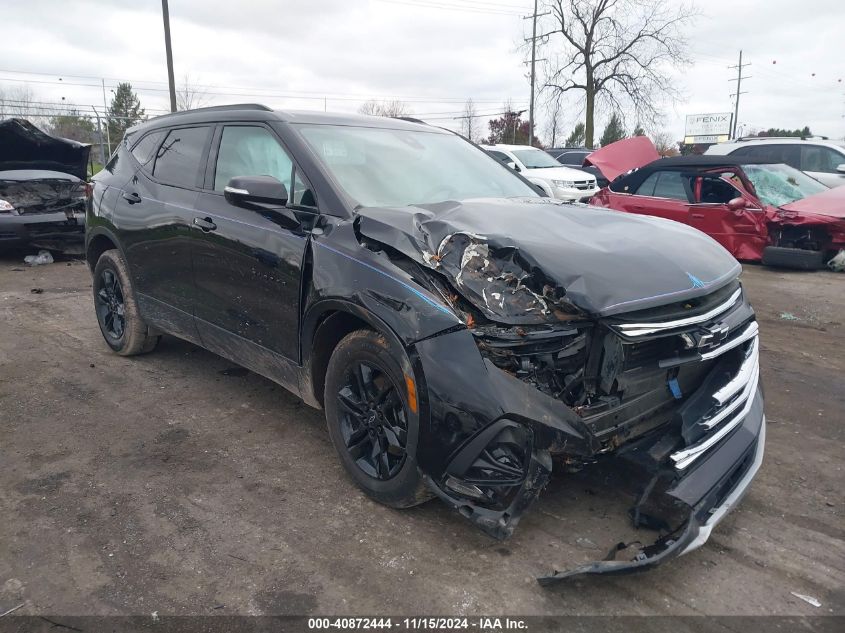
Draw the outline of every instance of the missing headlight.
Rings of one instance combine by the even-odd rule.
[[[583,399],[583,379],[587,353],[587,329],[571,328],[562,329],[551,327],[529,328],[525,327],[509,328],[489,326],[476,328],[472,331],[481,353],[499,368],[533,385],[541,391],[572,406],[580,404]]]

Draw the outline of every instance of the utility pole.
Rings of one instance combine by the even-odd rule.
[[[548,15],[548,12],[542,14],[538,14],[538,0],[534,0],[534,8],[532,16],[525,16],[523,19],[532,19],[531,55],[530,84],[529,119],[529,132],[528,136],[529,144],[533,146],[534,130],[535,81],[536,77],[535,69],[536,63],[537,18],[543,15]]]
[[[162,8],[164,27],[165,38],[166,58],[168,75],[170,99],[171,112],[176,112],[177,110],[175,86],[171,42],[168,0],[162,0]]]
[[[738,65],[729,67],[730,69],[737,68],[737,77],[729,80],[730,81],[737,81],[737,86],[735,96],[735,106],[731,137],[737,139],[738,118],[740,95],[746,92],[741,91],[742,73],[743,67],[752,65],[750,63],[742,64],[742,51],[740,49]],[[747,79],[751,77],[746,77]]]
[[[109,122],[108,113],[108,109],[106,97],[106,91],[105,86],[104,79],[101,79],[103,95],[104,113],[105,118],[106,116],[106,135],[108,146],[108,153],[110,157],[112,149],[111,148]],[[98,118],[98,126],[99,124],[99,116]],[[105,165],[105,161],[103,161],[103,165]]]

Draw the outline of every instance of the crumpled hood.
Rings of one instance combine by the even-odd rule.
[[[442,273],[461,294],[491,320],[512,324],[549,322],[579,311],[602,316],[651,307],[708,294],[737,277],[742,267],[725,249],[705,234],[684,225],[667,220],[557,202],[544,198],[518,199],[482,199],[403,208],[361,208],[356,219],[356,229],[361,237],[388,245],[425,266]]]
[[[618,176],[636,168],[642,167],[660,158],[658,151],[650,139],[644,136],[635,136],[612,143],[593,152],[584,159],[584,166],[596,166],[608,180],[612,181]]]
[[[810,214],[827,216],[834,219],[845,219],[845,187],[838,187],[780,206],[782,210],[797,212],[803,214]]]
[[[24,119],[7,119],[0,122],[0,170],[51,170],[70,174],[84,180],[87,175],[87,166],[90,149],[90,145],[48,135]]]

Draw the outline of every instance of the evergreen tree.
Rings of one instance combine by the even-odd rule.
[[[107,114],[108,120],[109,137],[113,146],[117,145],[122,139],[127,129],[145,119],[145,111],[141,107],[139,99],[133,91],[130,82],[119,83],[115,91]]]
[[[571,134],[566,138],[565,147],[583,147],[585,142],[585,124],[582,122],[578,122],[575,126]]]
[[[605,128],[600,141],[601,146],[603,147],[619,140],[626,138],[626,134],[620,117],[614,112]]]

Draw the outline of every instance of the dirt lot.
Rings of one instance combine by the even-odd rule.
[[[460,614],[845,614],[845,472],[845,274],[788,273],[747,266],[743,279],[760,318],[769,433],[764,465],[740,509],[727,518],[704,548],[644,575],[586,579],[544,590],[533,580],[537,574],[601,557],[627,530],[604,505],[601,483],[589,484],[583,477],[557,476],[509,542],[495,543],[436,501],[402,513],[374,504],[359,492],[345,476],[329,442],[322,417],[276,385],[253,374],[231,371],[229,362],[179,340],[166,338],[154,354],[127,360],[108,352],[94,321],[88,267],[77,261],[26,269],[17,256],[0,259],[0,612],[24,602],[16,614]],[[790,593],[813,595],[823,606],[815,608]]]

